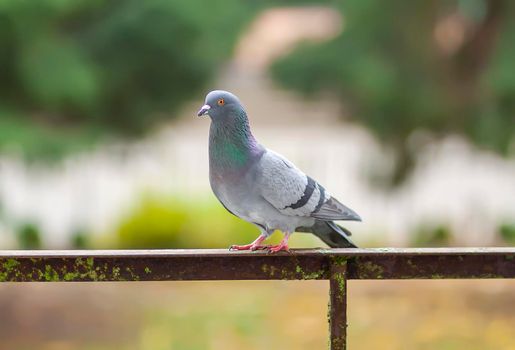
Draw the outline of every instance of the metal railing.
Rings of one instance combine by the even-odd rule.
[[[294,250],[290,252],[271,255],[263,252],[229,252],[225,250],[143,250],[29,251],[0,251],[0,282],[92,282],[115,281],[181,281],[204,280],[329,280],[329,314],[330,348],[334,350],[346,349],[347,340],[346,331],[347,280],[359,279],[468,279],[515,278],[515,248],[453,248],[431,249],[401,249],[379,248],[375,249],[322,249]]]

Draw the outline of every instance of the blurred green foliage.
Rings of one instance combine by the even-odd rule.
[[[412,236],[411,246],[418,247],[444,247],[452,245],[453,236],[451,231],[449,227],[445,225],[424,225],[417,229]]]
[[[257,238],[259,232],[256,227],[228,213],[221,205],[214,201],[189,201],[173,197],[167,198],[150,194],[144,196],[137,206],[122,219],[117,230],[118,244],[120,248],[224,248],[234,244],[246,244]]]
[[[90,143],[103,134],[138,135],[148,130],[157,122],[172,115],[174,111],[192,96],[211,78],[215,70],[229,55],[239,32],[252,13],[252,3],[233,0],[217,0],[207,3],[201,0],[150,0],[146,1],[126,0],[102,1],[43,0],[35,2],[23,0],[5,0],[0,2],[0,147],[14,143],[26,148],[27,153],[38,156],[55,155],[77,144]]]
[[[417,149],[425,144],[409,138],[415,130],[423,130],[433,139],[453,132],[463,135],[477,144],[504,154],[508,153],[515,134],[515,46],[512,41],[515,34],[515,3],[505,0],[430,0],[421,2],[400,0],[385,1],[377,0],[349,0],[337,3],[344,18],[344,31],[333,40],[319,44],[304,44],[292,53],[276,62],[271,69],[274,77],[286,86],[312,96],[321,90],[329,90],[339,96],[353,112],[353,116],[376,134],[382,142],[391,147],[397,156],[396,165],[385,184],[394,185],[402,182],[413,166]]]
[[[91,247],[91,246],[90,236],[87,231],[79,229],[72,233],[70,244],[71,244],[72,249],[87,249]]]
[[[500,236],[502,240],[508,244],[515,245],[515,223],[505,223],[500,226],[498,231]]]
[[[40,249],[42,244],[41,239],[41,234],[39,229],[36,224],[30,223],[25,223],[20,226],[16,232],[16,236],[19,249]]]

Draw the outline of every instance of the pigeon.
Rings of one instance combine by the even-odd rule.
[[[211,187],[215,195],[224,207],[232,214],[256,226],[260,232],[259,237],[252,243],[245,245],[232,245],[230,250],[267,250],[272,253],[289,250],[288,243],[291,234],[295,232],[308,232],[314,234],[330,247],[358,248],[348,237],[352,234],[346,229],[336,224],[335,220],[361,221],[360,215],[341,203],[316,181],[302,172],[291,162],[279,154],[266,148],[258,142],[251,132],[248,116],[238,97],[228,91],[216,90],[207,94],[204,104],[198,112],[198,116],[209,116],[211,120],[209,136],[209,178]],[[271,246],[261,244],[277,229],[285,234],[280,244]]]

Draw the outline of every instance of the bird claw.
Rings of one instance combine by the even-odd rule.
[[[249,244],[247,245],[234,245],[230,246],[229,251],[238,251],[251,250],[249,251],[264,250],[268,249],[271,247],[269,245]]]
[[[256,245],[250,248],[251,251],[262,250],[266,250],[270,248],[270,245]]]
[[[267,250],[268,254],[276,253],[280,251],[285,251],[289,253],[288,240],[290,234],[287,233],[282,241],[277,245],[260,245],[266,239],[266,235],[262,235],[252,243],[245,245],[232,245],[229,249],[230,251],[251,250],[249,251],[263,250]]]
[[[272,246],[268,248],[268,252],[271,254],[276,253],[280,251],[285,251],[289,253],[289,248],[287,244],[280,244],[278,245]]]

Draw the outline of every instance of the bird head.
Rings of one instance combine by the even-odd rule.
[[[214,90],[207,94],[205,99],[205,103],[198,112],[197,116],[209,115],[212,120],[216,120],[221,119],[226,116],[232,114],[229,112],[240,110],[244,110],[239,100],[236,96],[229,92],[221,90]]]

